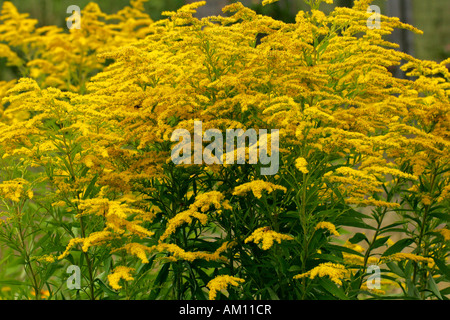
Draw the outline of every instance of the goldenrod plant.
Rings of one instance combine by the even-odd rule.
[[[132,0],[129,6],[113,15],[104,14],[94,2],[82,9],[80,28],[35,27],[38,22],[19,12],[10,2],[3,2],[0,19],[0,55],[22,75],[15,80],[0,82],[0,297],[4,299],[338,299],[448,299],[450,292],[449,242],[450,160],[450,86],[449,59],[440,62],[422,61],[397,50],[397,45],[386,40],[395,28],[422,33],[398,19],[381,15],[379,28],[368,28],[370,0],[356,0],[352,8],[336,7],[328,16],[320,10],[321,0],[308,0],[311,10],[298,12],[294,23],[287,23],[259,14],[237,2],[223,8],[224,16],[193,17],[203,1],[183,6],[177,11],[163,12],[164,19],[153,21],[143,8],[144,0]],[[229,131],[262,133],[266,142],[276,139],[278,144],[258,142],[243,148],[247,155],[243,163],[222,161],[225,156],[236,159],[240,150],[221,155]],[[192,134],[193,157],[209,155],[212,161],[173,162],[172,148],[181,141],[172,137],[179,128]],[[264,154],[280,161],[276,172],[264,174]],[[409,79],[396,79],[388,69],[399,64]],[[80,272],[79,283],[68,285],[72,272]],[[258,149],[259,160],[250,159],[252,147]],[[216,134],[208,140],[202,135],[208,131]],[[196,123],[202,123],[201,131],[194,133]],[[277,1],[262,1],[265,6]]]

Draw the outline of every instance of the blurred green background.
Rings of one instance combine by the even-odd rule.
[[[376,0],[372,3],[381,7],[382,14],[390,16],[397,16],[404,22],[409,23],[424,31],[424,35],[416,35],[408,31],[396,31],[390,40],[400,44],[401,50],[421,59],[440,61],[450,57],[450,0]],[[65,26],[65,18],[69,16],[66,12],[67,7],[71,5],[77,5],[82,8],[91,1],[98,3],[103,12],[110,14],[119,10],[129,4],[129,0],[9,0],[23,13],[29,13],[32,18],[38,19],[39,26],[52,25]],[[241,0],[241,2],[260,13],[268,14],[275,18],[288,22],[293,22],[297,12],[308,8],[303,0],[280,0],[278,3],[262,7],[261,0]],[[150,0],[144,5],[147,11],[154,20],[161,19],[161,12],[168,10],[175,10],[185,4],[197,0]],[[207,5],[199,9],[198,17],[221,14],[221,7],[238,0],[207,0]],[[322,4],[322,9],[327,12],[332,10],[334,6],[352,6],[353,0],[335,0],[333,5]],[[9,78],[4,66],[4,59],[0,59],[0,81]],[[4,1],[0,0],[0,6]]]

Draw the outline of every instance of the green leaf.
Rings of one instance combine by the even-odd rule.
[[[171,263],[167,263],[162,266],[155,280],[155,287],[151,292],[149,296],[148,300],[155,300],[158,296],[161,290],[161,286],[167,279],[169,274],[170,264]]]
[[[393,245],[386,250],[382,255],[382,257],[391,255],[397,253],[401,251],[406,247],[413,243],[413,240],[411,239],[402,239],[398,241]]]
[[[377,248],[385,244],[390,237],[391,236],[384,236],[386,237],[381,237],[375,240],[372,245],[371,248],[372,250]]]
[[[436,265],[443,275],[449,280],[450,280],[450,268],[448,267],[447,267],[446,263],[441,260],[434,258],[434,261]]]
[[[96,174],[91,181],[86,189],[86,190],[83,196],[83,200],[85,200],[89,197],[95,186],[95,184],[98,178],[98,174]]]
[[[391,230],[389,229],[402,225],[406,224],[405,223],[404,221],[398,221],[400,222],[395,222],[384,227],[380,229],[381,234],[382,233],[386,232],[390,232]],[[401,231],[403,231],[403,229],[398,229]]]
[[[449,214],[442,212],[433,212],[429,214],[431,216],[439,219],[446,222],[450,222],[450,214]]]
[[[112,298],[116,299],[120,296],[119,295],[108,287],[101,279],[97,278],[93,281],[96,282],[100,285],[100,287],[105,294]]]
[[[355,244],[360,242],[364,240],[364,242],[365,240],[368,244],[369,242],[366,236],[362,233],[357,232],[353,237],[348,240],[350,243]]]
[[[406,276],[404,272],[396,263],[392,262],[387,262],[386,264],[391,271],[403,278],[407,277]]]
[[[0,280],[0,285],[10,286],[10,285],[14,286],[16,285],[20,286],[27,285],[25,286],[30,286],[32,285],[27,282],[15,280]]]
[[[362,228],[363,229],[376,230],[376,228],[372,226],[369,225],[363,221],[362,220],[351,217],[347,217],[345,218],[340,218],[338,222],[339,222],[339,224],[352,227]]]
[[[443,300],[443,299],[439,290],[437,287],[436,283],[430,273],[428,280],[428,285],[431,291],[438,299]]]
[[[329,279],[325,278],[320,278],[319,281],[320,284],[323,288],[336,297],[342,300],[348,300],[348,298],[345,294],[344,291],[333,282]]]
[[[322,254],[316,253],[318,254],[312,254],[311,257],[313,259],[319,259],[323,260],[327,262],[332,262],[342,264],[344,263],[343,259],[335,255],[329,254]],[[300,267],[298,267],[299,269],[300,271]]]
[[[280,298],[278,296],[271,287],[267,287],[267,292],[268,290],[271,299],[274,300],[280,300]]]
[[[406,278],[407,291],[407,295],[412,298],[415,298],[420,299],[420,294],[417,288],[409,277]]]

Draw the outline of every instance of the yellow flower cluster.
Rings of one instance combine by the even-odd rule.
[[[235,245],[235,242],[224,242],[216,251],[212,253],[201,251],[186,251],[175,244],[160,243],[153,248],[161,252],[165,252],[170,253],[169,260],[175,261],[182,260],[190,261],[191,262],[195,260],[200,259],[208,261],[226,261],[226,257],[220,255],[229,248]]]
[[[256,180],[246,183],[242,184],[234,188],[233,195],[242,196],[251,191],[256,198],[261,198],[262,196],[263,191],[265,191],[270,194],[271,193],[276,190],[280,190],[284,192],[287,192],[286,188],[282,186],[276,185],[270,182],[262,180]]]
[[[317,277],[325,277],[325,276],[329,277],[332,281],[338,285],[342,285],[342,281],[348,274],[348,270],[346,270],[345,266],[338,264],[328,262],[324,263],[318,265],[318,266],[307,272],[294,276],[294,279],[299,279],[307,277],[308,278],[313,279]]]
[[[295,239],[292,236],[278,233],[278,232],[271,230],[267,227],[262,227],[255,230],[250,236],[245,239],[244,243],[253,242],[257,244],[262,243],[262,249],[267,250],[272,247],[274,242],[281,243],[282,240],[291,240]]]
[[[399,252],[401,253],[397,253],[382,258],[382,260],[386,262],[389,261],[403,261],[408,260],[416,262],[427,263],[428,267],[433,267],[434,265],[434,260],[431,258],[429,258],[421,256],[411,253],[407,253]]]
[[[443,237],[445,242],[446,241],[450,241],[450,229],[446,228],[442,228],[440,229],[436,229],[435,231],[440,233]]]
[[[153,236],[154,232],[148,230],[140,225],[145,220],[141,217],[149,217],[144,210],[133,208],[128,204],[118,201],[114,201],[104,198],[93,198],[95,199],[77,200],[79,213],[78,216],[93,215],[105,216],[107,228],[119,234],[123,234],[127,231],[132,235],[136,235],[142,238]],[[129,216],[135,216],[135,218],[132,222],[127,220]]]
[[[74,238],[70,240],[67,246],[65,251],[60,255],[58,256],[58,260],[60,260],[66,257],[70,254],[70,250],[78,244],[82,244],[84,243],[84,239],[82,238]]]
[[[113,239],[112,233],[109,231],[101,231],[97,232],[94,232],[89,235],[83,242],[82,250],[85,252],[92,246],[98,245],[111,240]]]
[[[139,243],[129,243],[124,246],[123,247],[112,250],[111,251],[112,253],[120,250],[124,250],[128,253],[139,258],[140,259],[142,263],[149,263],[147,256],[148,253],[152,252],[154,248],[143,245]]]
[[[23,179],[18,178],[18,179],[11,180],[0,183],[0,194],[4,199],[8,199],[15,202],[19,202],[23,196],[29,199],[33,199],[33,192],[29,186],[29,182]]]
[[[134,271],[134,269],[129,267],[123,266],[119,266],[114,269],[112,273],[108,275],[108,281],[112,288],[116,290],[119,290],[123,287],[119,285],[119,280],[123,279],[127,281],[131,281],[135,279],[129,274]]]
[[[321,222],[320,222],[315,226],[315,230],[322,229],[328,230],[330,233],[336,236],[340,236],[339,232],[336,229],[335,225],[329,222],[323,221]]]
[[[174,217],[169,220],[166,226],[166,228],[164,232],[161,236],[159,240],[159,241],[163,241],[164,240],[168,237],[175,232],[178,227],[186,223],[192,223],[192,218],[195,218],[199,220],[201,224],[206,224],[207,222],[207,215],[205,214],[190,210],[187,210],[180,213],[179,213]]]
[[[307,168],[307,161],[302,157],[300,157],[295,160],[295,167],[301,172],[305,174],[309,172]]]
[[[50,255],[43,255],[45,256],[38,257],[37,260],[40,261],[44,261],[48,263],[52,263],[56,260],[54,256]]]
[[[127,7],[115,14],[108,15],[102,12],[97,4],[93,2],[89,3],[81,12],[81,25],[79,29],[75,28],[71,29],[68,35],[63,29],[55,26],[48,26],[36,28],[37,20],[28,18],[28,14],[20,14],[11,2],[5,1],[2,6],[0,32],[0,41],[8,43],[0,45],[0,56],[5,57],[9,65],[18,67],[22,72],[24,76],[29,76],[37,80],[42,87],[56,87],[82,93],[85,89],[85,83],[93,72],[102,70],[105,64],[105,60],[98,59],[97,55],[107,50],[112,50],[144,38],[153,28],[153,21],[144,11],[141,1],[131,1],[131,6]]]
[[[212,205],[216,210],[221,209],[231,209],[231,208],[227,201],[224,200],[224,195],[221,193],[216,191],[212,191],[201,194],[197,196],[194,203],[190,206],[188,210],[179,213],[168,221],[165,232],[161,236],[159,240],[160,242],[166,239],[170,235],[175,232],[177,228],[185,223],[192,223],[192,218],[195,218],[199,220],[201,224],[207,224],[207,215],[203,213],[210,209]],[[199,209],[202,212],[198,212]]]
[[[35,180],[15,179],[0,181],[0,196],[18,206],[22,200],[35,200],[34,181],[43,184],[50,210],[67,213],[75,221],[95,221],[84,236],[71,239],[57,259],[62,260],[77,244],[85,254],[93,246],[103,246],[113,253],[121,251],[149,264],[149,253],[163,253],[170,261],[199,259],[226,262],[223,253],[238,242],[225,242],[241,233],[220,224],[219,219],[227,219],[226,211],[238,208],[243,201],[229,202],[228,198],[247,197],[250,202],[281,190],[285,195],[282,205],[273,200],[273,207],[280,212],[291,207],[319,208],[316,203],[335,204],[342,199],[350,207],[367,206],[398,208],[404,201],[398,197],[384,197],[393,187],[414,194],[426,210],[437,202],[445,209],[449,198],[450,128],[448,59],[442,62],[421,61],[398,51],[385,38],[395,27],[421,33],[395,18],[384,17],[380,29],[367,29],[369,0],[356,1],[353,8],[336,7],[328,16],[319,10],[320,3],[333,0],[305,0],[313,10],[298,12],[293,23],[285,23],[257,13],[238,2],[222,9],[228,15],[198,19],[193,16],[204,1],[187,5],[174,12],[164,12],[165,19],[155,22],[144,11],[143,0],[133,0],[129,6],[114,14],[104,14],[94,2],[83,8],[81,29],[63,30],[54,26],[37,27],[37,21],[19,13],[10,1],[3,2],[0,18],[0,56],[21,73],[21,79],[0,82],[0,170],[9,170],[8,163],[19,163],[25,168],[40,167],[29,174]],[[281,146],[277,150],[280,154],[278,185],[255,175],[247,164],[227,166],[185,165],[175,168],[170,158],[171,134],[178,129],[193,129],[195,121],[201,121],[204,129],[279,129]],[[244,241],[260,244],[263,250],[294,237],[274,231],[283,217],[273,213],[273,225],[256,229]],[[186,245],[192,234],[183,241],[169,243],[185,225],[216,233],[209,252]],[[433,259],[407,253],[398,253],[380,260],[370,256],[365,262],[363,257],[343,252],[344,265],[360,266],[369,263],[410,260],[431,264]],[[341,264],[324,263],[293,278],[329,277],[340,286],[348,270]],[[243,279],[220,275],[208,284],[211,299],[229,284],[236,285]],[[109,278],[112,288],[120,289],[120,279],[132,280],[130,267],[117,267]],[[321,215],[315,228],[340,236],[332,218]],[[402,69],[415,80],[396,79],[388,70],[406,60]],[[191,202],[194,191],[197,197],[187,209],[179,204],[180,197]],[[296,170],[303,173],[303,181],[292,181],[290,174]],[[179,188],[171,181],[182,176],[188,183]],[[171,186],[176,192],[165,199],[159,199]],[[450,239],[448,228],[437,230],[446,240]],[[310,235],[294,230],[295,238]],[[257,34],[266,35],[257,46]],[[258,200],[254,211],[264,209]],[[241,185],[235,180],[247,174]],[[213,184],[223,191],[210,191]],[[204,235],[194,232],[196,241]],[[41,260],[52,262],[50,254]],[[264,0],[263,6],[277,1]],[[429,185],[436,190],[422,190]]]
[[[209,299],[211,300],[215,300],[217,296],[217,292],[218,292],[225,289],[230,285],[235,286],[239,286],[239,283],[241,283],[245,282],[245,280],[240,278],[227,275],[220,275],[208,282],[207,286],[210,290],[209,295]]]

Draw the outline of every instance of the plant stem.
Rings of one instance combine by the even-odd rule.
[[[431,205],[425,205],[424,208],[424,212],[421,223],[419,236],[417,246],[417,254],[421,256],[422,250],[422,242],[424,237],[425,231],[425,227],[427,224],[427,220],[429,212],[430,206]],[[430,187],[430,194],[433,194],[434,185],[436,180],[437,174],[433,173],[431,178]],[[418,264],[417,261],[414,265],[414,269],[412,279],[413,285],[416,281],[418,270]],[[424,279],[423,278],[423,282],[422,285],[426,284]],[[422,291],[422,299],[424,296],[424,291]]]
[[[34,272],[30,258],[25,241],[24,240],[22,233],[21,223],[19,220],[18,225],[18,235],[21,245],[23,249],[23,253],[25,256],[25,263],[28,267],[30,271],[31,277],[33,284],[33,288],[35,292],[35,299],[39,301],[39,286],[37,281],[35,272]]]

